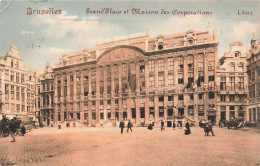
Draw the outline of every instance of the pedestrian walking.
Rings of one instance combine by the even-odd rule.
[[[185,133],[187,135],[191,134],[190,125],[188,121],[187,121],[185,125],[186,128]]]
[[[210,120],[208,125],[209,127],[209,132],[213,133],[212,134],[212,136],[215,136],[213,130],[213,126],[211,122],[211,120]]]
[[[13,119],[12,119],[9,126],[9,130],[13,140],[10,142],[15,142],[15,138],[16,128],[15,120]]]
[[[132,133],[132,127],[131,129],[132,125],[132,124],[130,120],[129,119],[127,126],[127,133],[130,128],[131,131]]]
[[[220,118],[219,123],[219,128],[223,127],[222,126],[221,123],[222,125],[222,120]]]
[[[175,121],[173,121],[173,126],[172,124],[173,128],[174,130],[176,126],[175,124]]]
[[[204,127],[204,136],[208,136],[209,130],[209,126],[208,122],[205,122]]]
[[[164,130],[165,130],[164,127],[164,122],[165,121],[161,120],[161,131]]]
[[[119,125],[119,126],[121,129],[121,134],[123,134],[123,130],[125,126],[125,124],[123,120],[122,119]]]

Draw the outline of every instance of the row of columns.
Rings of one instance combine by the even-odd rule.
[[[149,65],[149,61],[147,60],[143,62],[135,63],[136,77],[136,93],[138,97],[140,93],[140,86],[139,77],[140,63],[145,63],[145,74],[144,72],[145,79],[145,83],[146,95],[148,95],[149,83],[149,71],[148,69]],[[85,118],[84,117],[84,76],[82,70],[80,76],[81,91],[80,98],[81,96],[80,105],[81,119]],[[64,91],[64,77],[61,73],[61,85],[60,83],[61,88],[60,107],[61,119],[64,119],[63,114],[64,116],[64,110],[63,97],[65,97],[63,93]],[[119,100],[118,109],[120,113],[119,115],[122,116],[122,110],[123,112],[121,100],[122,84],[122,74],[120,69],[119,71],[118,79],[119,85]],[[76,98],[76,71],[73,71],[73,108],[70,110],[74,110],[74,114],[76,114],[75,110]],[[168,72],[168,59],[164,57],[164,87],[168,87],[168,82],[167,78]],[[174,65],[174,85],[178,87],[178,61],[175,56]],[[58,103],[57,98],[58,100],[57,91],[58,87],[57,82],[57,76],[56,74],[54,84],[55,88],[55,96],[56,100],[55,107],[55,119],[57,119]],[[95,100],[100,98],[99,97],[99,69],[97,66],[96,71],[96,91]],[[115,66],[111,66],[111,96],[114,97],[115,85],[113,72]],[[158,86],[158,63],[155,63],[155,69],[154,73],[155,81],[155,90]],[[70,75],[67,75],[67,99],[71,97],[70,94]],[[88,78],[89,92],[92,92],[91,87],[92,80],[91,76],[92,68],[88,74]],[[96,120],[99,121],[100,119],[99,102],[96,102]],[[104,72],[104,91],[107,92],[107,74],[108,73]],[[207,75],[207,63],[204,62],[205,82],[208,80]],[[184,59],[184,70],[182,74],[187,73],[187,60]],[[92,100],[88,100],[88,110],[92,111]],[[194,65],[194,80],[198,74],[197,69],[197,65]],[[114,100],[111,100],[111,111],[115,110],[115,105]],[[188,78],[184,76],[184,85],[188,84]],[[67,102],[66,107],[66,111],[70,111],[69,109],[70,103]],[[136,98],[136,107],[137,109],[140,101]],[[105,66],[103,71],[106,71],[107,66]],[[194,58],[194,64],[196,64],[196,58]],[[121,69],[121,63],[117,66]],[[148,109],[148,104],[146,104],[145,108]],[[130,112],[130,107],[127,108],[128,112]],[[138,111],[136,111],[136,116],[138,117]],[[89,117],[91,120],[91,113],[89,113]],[[92,97],[91,93],[89,93],[89,97]],[[206,56],[204,56],[205,62],[206,62]],[[155,112],[158,107],[155,106]]]

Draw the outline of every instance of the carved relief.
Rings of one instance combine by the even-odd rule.
[[[106,63],[112,61],[112,62],[117,61],[125,61],[133,59],[140,58],[145,56],[144,54],[136,50],[129,48],[119,48],[114,50],[113,50],[110,52],[106,54],[101,57],[98,63]]]

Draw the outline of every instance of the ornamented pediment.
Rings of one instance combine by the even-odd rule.
[[[140,58],[145,56],[145,53],[140,49],[135,47],[127,46],[118,46],[106,51],[99,57],[98,62],[99,63],[107,63],[117,61],[127,61],[133,59]]]
[[[193,32],[195,31],[190,30],[188,31],[187,31],[184,37],[184,45],[187,46],[191,46],[196,44],[197,37],[195,33]]]

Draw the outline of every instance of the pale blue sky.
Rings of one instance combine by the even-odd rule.
[[[19,47],[21,55],[27,68],[31,67],[36,69],[43,70],[47,61],[50,61],[51,65],[56,64],[63,53],[68,53],[87,48],[94,47],[96,42],[109,41],[112,36],[115,40],[117,36],[125,39],[128,35],[135,36],[149,32],[151,37],[161,34],[167,35],[182,32],[191,29],[202,31],[206,30],[208,24],[211,29],[218,28],[219,52],[219,57],[223,56],[224,53],[229,51],[229,44],[234,41],[240,41],[244,43],[246,52],[254,32],[256,37],[259,41],[260,2],[254,1],[240,2],[225,2],[221,1],[217,2],[209,2],[205,1],[201,2],[186,2],[177,1],[173,2],[167,1],[154,2],[148,1],[139,2],[135,1],[129,2],[125,1],[121,2],[94,1],[64,2],[12,2],[6,9],[2,0],[0,19],[0,56],[4,56],[9,49],[10,45],[15,44]],[[120,15],[86,14],[85,12],[88,7],[94,10],[99,10],[107,7],[122,11],[134,8],[139,8],[143,10],[155,10],[161,12],[161,8],[171,12],[176,9],[180,11],[195,11],[199,10],[212,12],[212,15],[196,15],[188,16],[168,14],[148,15],[118,14]],[[28,6],[35,10],[52,8],[63,11],[63,15],[26,15]],[[254,15],[238,15],[238,10],[251,11]],[[71,21],[64,21],[64,19],[75,19]]]

